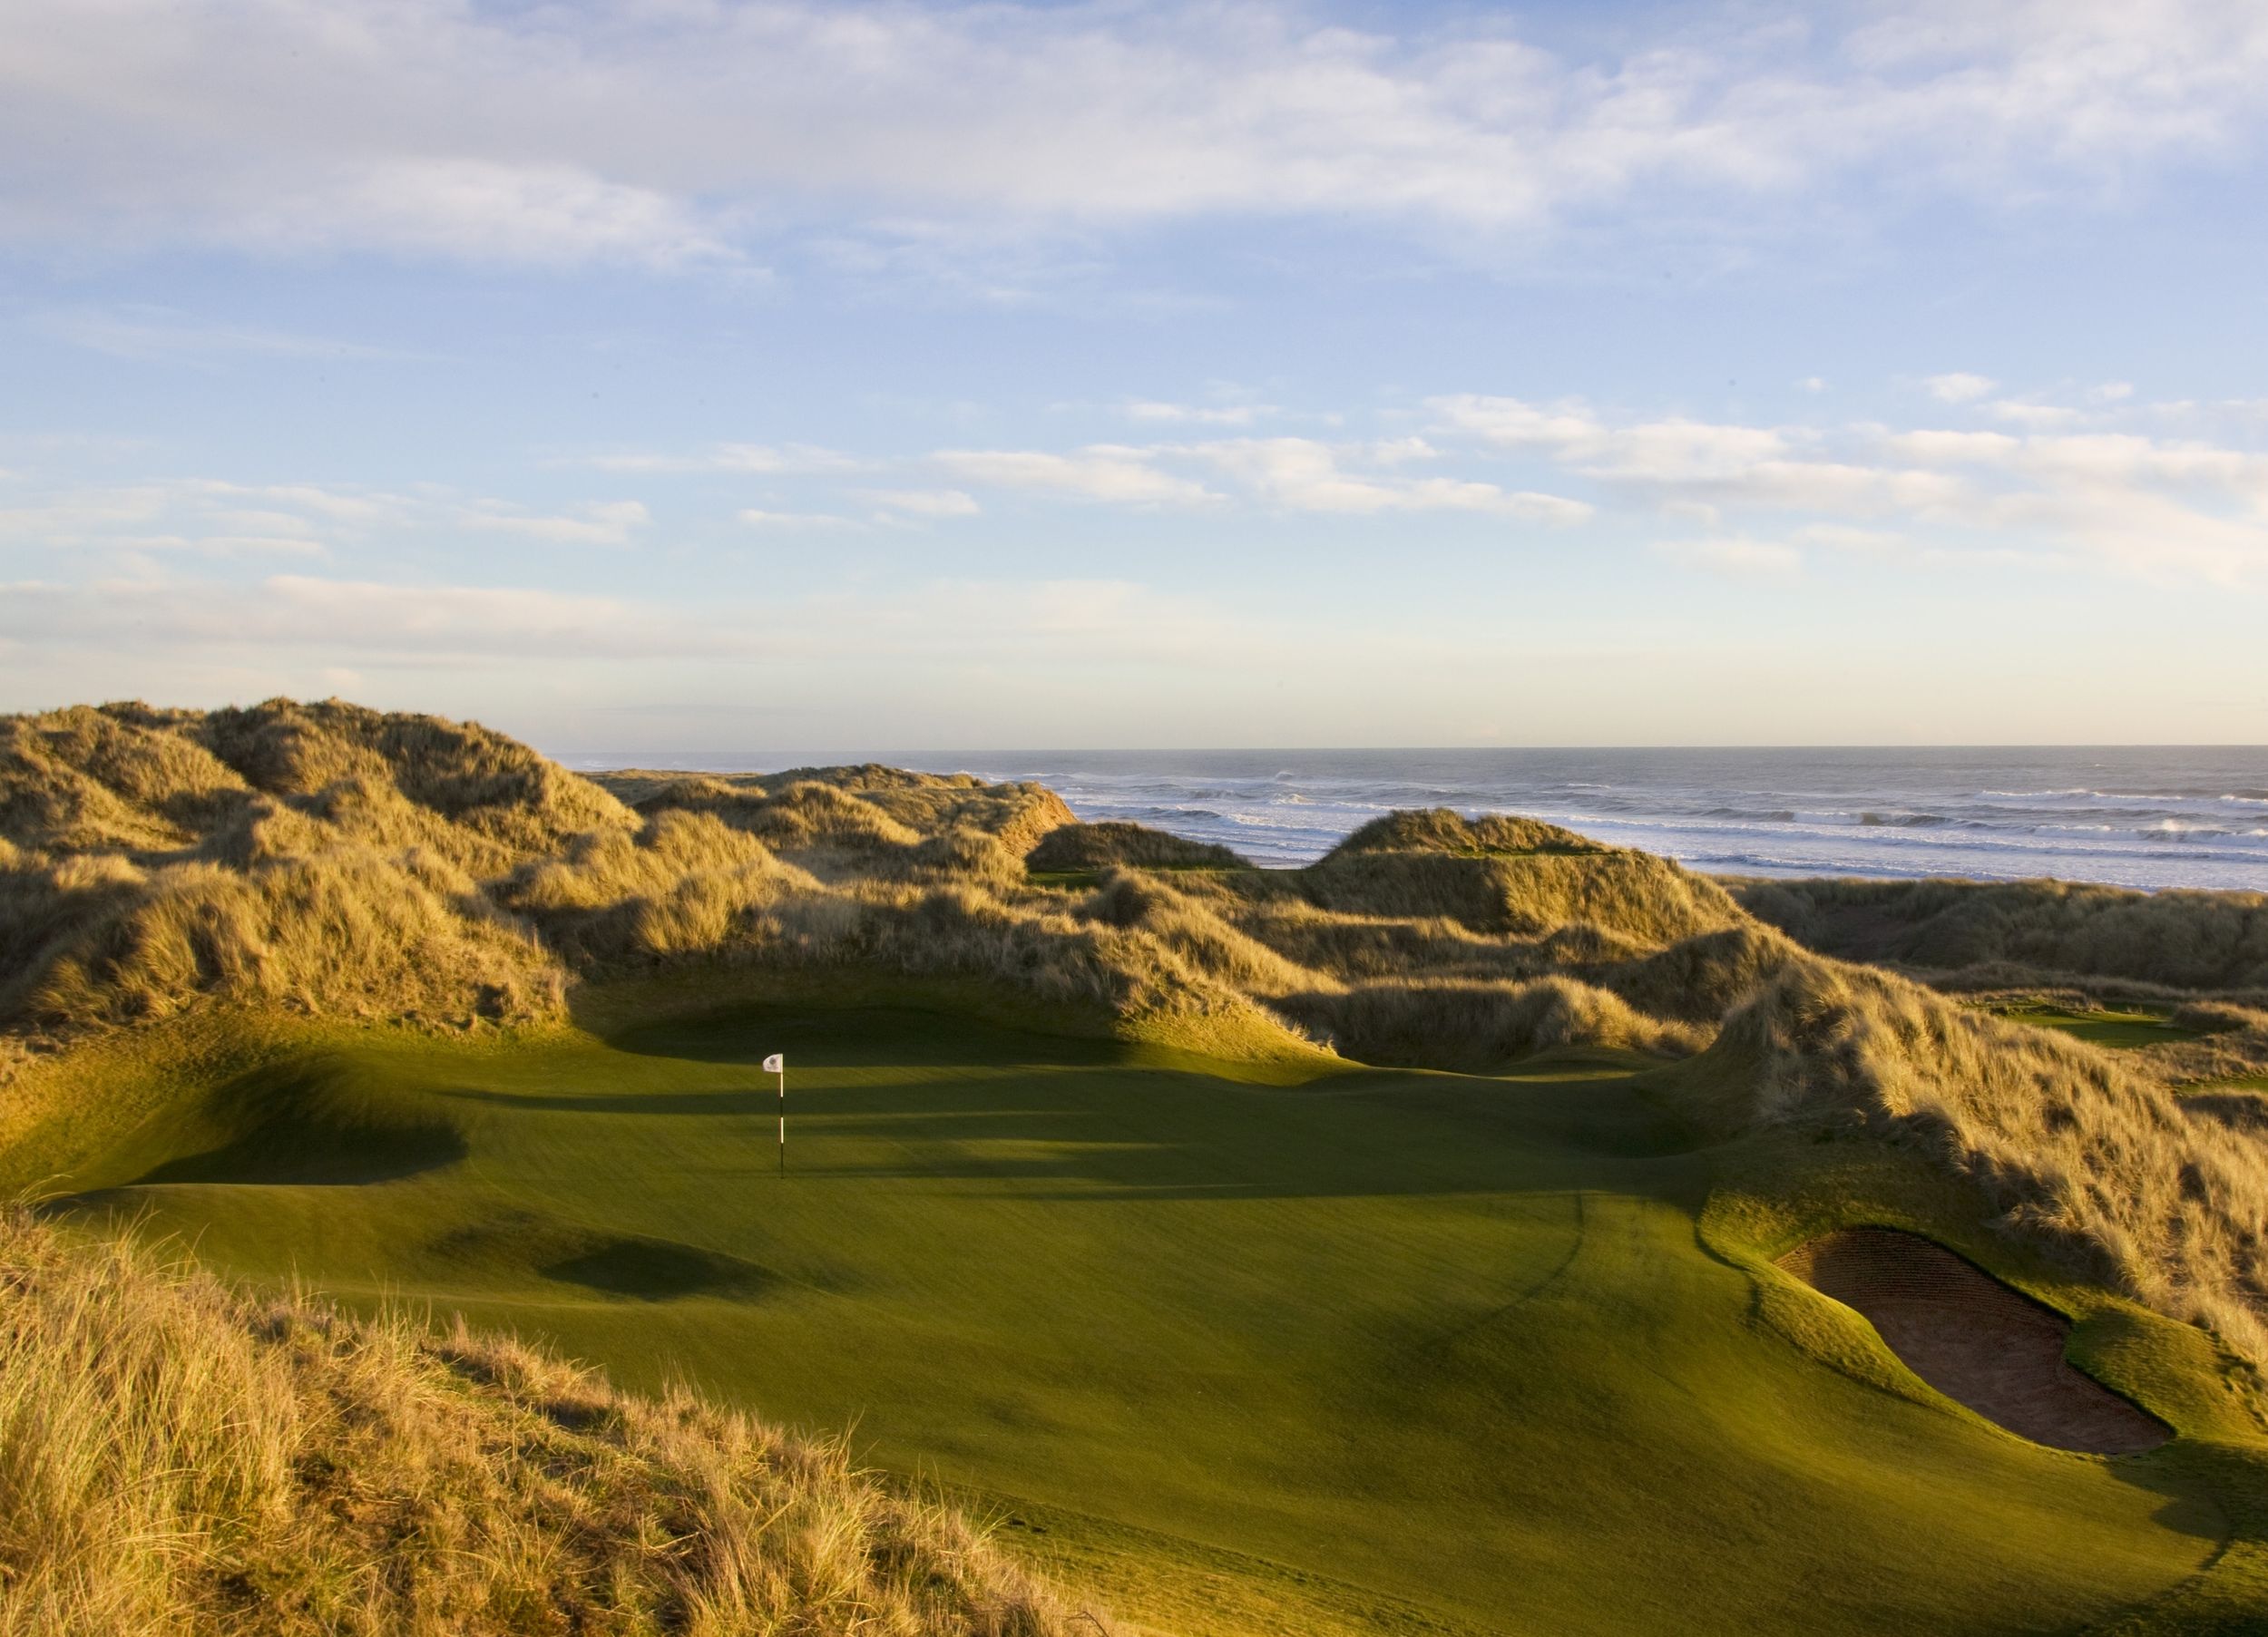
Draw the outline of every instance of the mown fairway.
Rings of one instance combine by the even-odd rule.
[[[689,1379],[778,1418],[854,1434],[873,1461],[974,1489],[1009,1533],[1099,1583],[1121,1615],[1183,1630],[1644,1632],[2028,1632],[2083,1629],[2182,1581],[2216,1549],[2224,1520],[2167,1452],[2113,1462],[2055,1453],[1826,1369],[1752,1320],[1752,1274],[1706,1252],[1695,1231],[1710,1167],[1610,1065],[1499,1079],[1362,1071],[1282,1087],[1224,1079],[1200,1062],[908,1013],[777,1009],[517,1052],[361,1043],[350,1038],[221,1090],[210,1114],[147,1129],[114,1162],[102,1202],[194,1237],[206,1260],[262,1277],[296,1273],[357,1301],[404,1296],[550,1339],[639,1387]],[[789,1053],[787,1175],[777,1174],[774,1092],[757,1060]]]

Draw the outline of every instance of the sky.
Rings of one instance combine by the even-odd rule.
[[[0,0],[0,711],[127,697],[191,706],[327,695],[485,721],[556,753],[1226,745],[2263,743],[2268,731],[2268,7],[2254,0],[1914,0],[1802,5],[718,4],[709,0]]]

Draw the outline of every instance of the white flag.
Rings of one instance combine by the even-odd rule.
[[[784,1072],[784,1055],[776,1053],[767,1057],[762,1063],[761,1067],[763,1072],[779,1073]]]

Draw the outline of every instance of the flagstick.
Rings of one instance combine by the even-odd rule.
[[[779,1132],[778,1135],[779,1174],[784,1177],[785,1170],[785,1076],[784,1063],[778,1073],[779,1109]]]

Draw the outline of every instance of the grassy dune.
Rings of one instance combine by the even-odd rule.
[[[1854,960],[1894,963],[1975,987],[2108,979],[2142,987],[2268,998],[2268,899],[2258,893],[2172,891],[2154,892],[2050,881],[2011,882],[1758,880],[1738,882],[1733,891],[1747,911],[1823,952]]]
[[[1754,880],[1731,884],[1743,907],[1813,950],[1844,960],[1888,965],[2012,1018],[2134,1054],[2130,1067],[2176,1088],[2242,1086],[2268,1076],[2268,901],[2257,893],[2168,891],[2154,893],[2049,881],[2014,882]]]
[[[705,1393],[822,1431],[853,1422],[885,1465],[955,1485],[1034,1561],[1147,1623],[1175,1631],[2068,1630],[2248,1630],[2229,1611],[2268,1606],[2261,1558],[2268,1120],[2242,1086],[2180,1098],[2160,1052],[2238,1066],[2267,1019],[2230,998],[2173,1008],[2168,1047],[2014,1021],[1804,946],[1677,865],[1524,820],[1396,814],[1301,872],[1262,872],[1131,826],[1079,825],[1050,792],[859,766],[748,778],[634,772],[586,781],[476,726],[284,702],[205,715],[119,705],[0,722],[0,1183],[73,1198],[77,1213],[192,1235],[201,1258],[259,1282],[301,1273],[378,1320],[388,1294],[562,1346],[652,1393],[689,1373]],[[1804,1234],[1872,1221],[1951,1242],[2073,1315],[2088,1367],[2184,1434],[2165,1449],[2109,1464],[2039,1450],[1922,1388],[1862,1324],[1770,1266]],[[789,1049],[799,1135],[787,1178],[772,1175],[774,1100],[750,1063]],[[909,1630],[979,1630],[950,1602],[890,1617]],[[678,1583],[650,1576],[625,1608],[662,1607]],[[224,1299],[191,1303],[225,1330]]]

